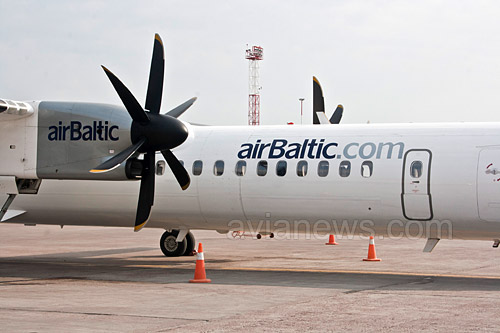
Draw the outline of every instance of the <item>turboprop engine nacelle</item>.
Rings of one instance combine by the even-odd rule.
[[[129,115],[123,107],[104,104],[90,103],[55,102],[40,102],[38,106],[37,157],[37,176],[42,179],[107,180],[118,180],[135,179],[141,175],[142,165],[140,160],[132,158],[115,169],[105,173],[90,173],[89,171],[122,150],[131,145],[130,134],[131,120]]]

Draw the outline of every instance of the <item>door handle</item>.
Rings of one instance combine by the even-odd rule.
[[[491,174],[495,175],[499,173],[498,169],[494,168],[492,169],[488,169],[484,172],[487,174]]]

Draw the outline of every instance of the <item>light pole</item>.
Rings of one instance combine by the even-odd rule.
[[[299,100],[301,104],[301,124],[302,126],[303,111],[303,104],[304,98],[299,98]]]

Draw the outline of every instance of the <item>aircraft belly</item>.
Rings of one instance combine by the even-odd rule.
[[[139,182],[67,181],[44,180],[37,195],[18,195],[11,206],[13,210],[25,210],[25,213],[8,221],[10,223],[39,224],[72,225],[112,226],[121,227],[133,227],[136,211],[139,187]],[[150,218],[150,227],[169,228],[177,228],[181,226],[192,227],[202,227],[205,222],[199,212],[196,193],[192,192],[184,193],[175,187],[173,176],[164,176],[170,178],[165,183],[157,181],[158,194],[155,199],[154,208]],[[7,199],[2,196],[1,200]]]

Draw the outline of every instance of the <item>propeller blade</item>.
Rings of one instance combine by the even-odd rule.
[[[184,167],[180,162],[170,150],[162,150],[161,152],[163,155],[174,175],[182,189],[185,190],[189,187],[190,183],[190,179],[189,175]]]
[[[104,66],[101,66],[105,72],[115,89],[123,103],[133,120],[138,122],[144,124],[149,122],[149,118],[144,110],[133,95],[123,83],[110,71]]]
[[[135,223],[134,231],[136,232],[141,230],[145,226],[149,219],[152,207],[154,203],[155,181],[155,151],[150,151],[152,152],[147,152],[144,156],[144,168],[142,174],[138,204]]]
[[[98,166],[89,171],[92,173],[102,173],[110,171],[117,167],[126,160],[132,155],[146,142],[146,138],[141,138],[138,142],[130,146],[124,150],[117,154]]]
[[[313,76],[313,124],[319,124],[321,123],[317,115],[317,112],[325,112],[324,101],[322,90],[321,86],[317,78]]]
[[[192,106],[192,105],[197,99],[197,97],[194,97],[173,109],[167,113],[165,114],[172,117],[177,118],[185,112],[188,108]]]
[[[333,114],[331,118],[330,119],[330,123],[333,124],[339,124],[343,115],[343,106],[339,104]]]
[[[160,34],[155,34],[155,38],[152,58],[151,63],[149,80],[147,93],[145,106],[146,110],[148,110],[152,113],[159,114],[162,100],[163,85],[164,79],[164,54],[163,43],[159,35]]]

